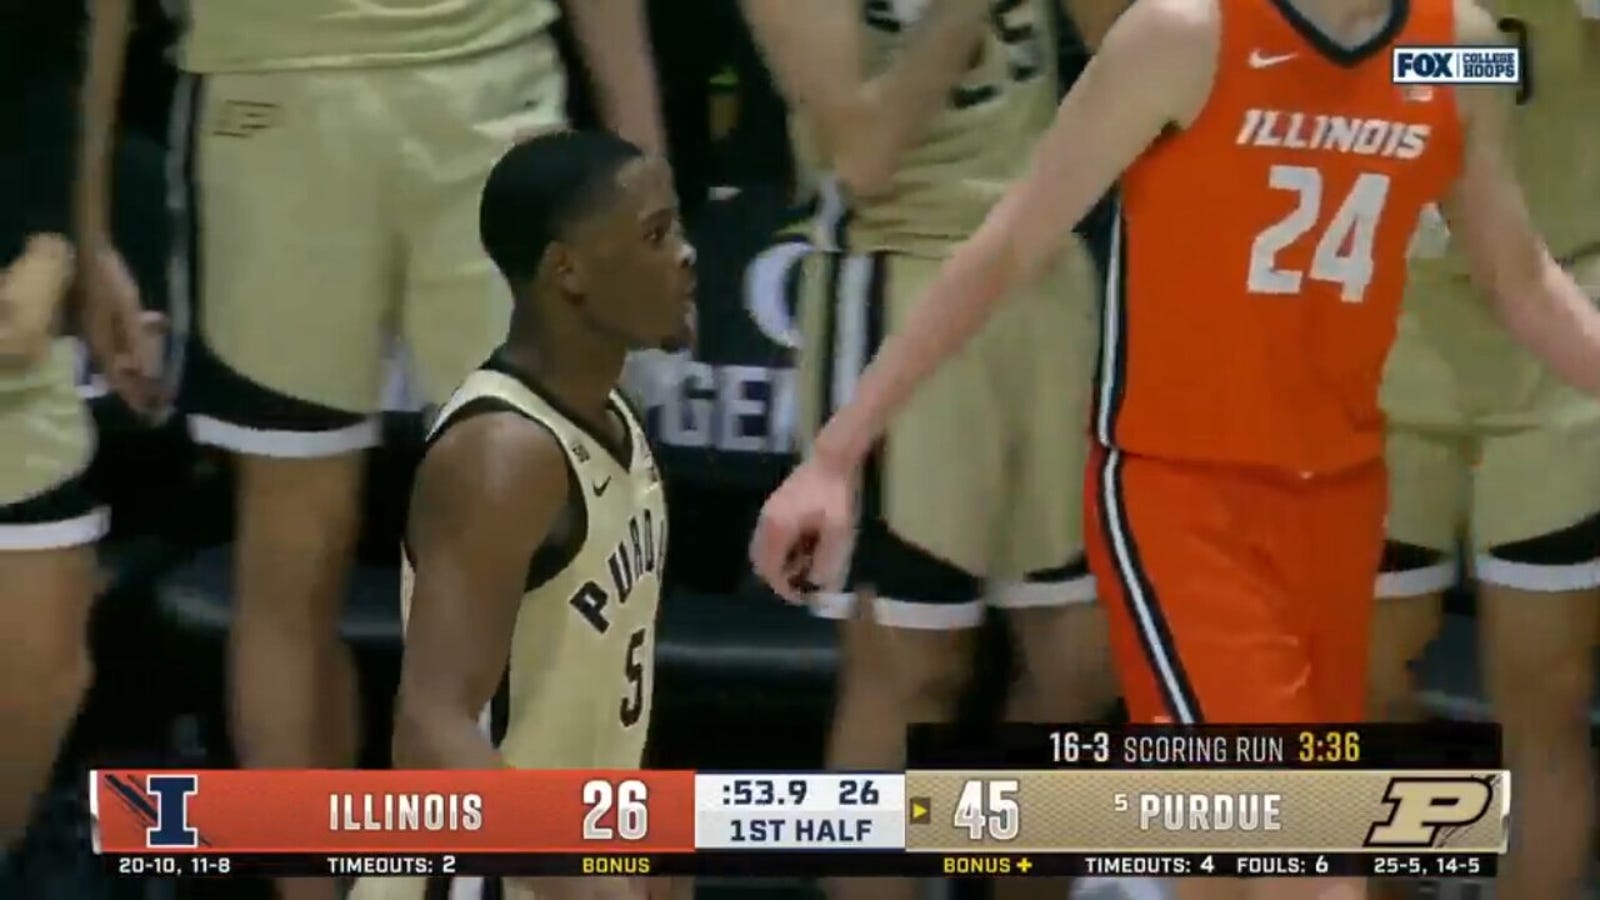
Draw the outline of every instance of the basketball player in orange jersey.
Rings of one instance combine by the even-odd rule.
[[[1556,262],[1534,230],[1504,149],[1510,90],[1398,87],[1390,83],[1390,48],[1401,45],[1501,43],[1493,18],[1467,0],[1144,0],[1124,12],[1065,101],[1022,178],[933,280],[910,322],[889,339],[804,461],[768,501],[753,539],[751,560],[773,588],[797,602],[809,586],[837,584],[848,551],[859,466],[885,426],[924,381],[975,332],[1008,294],[1043,270],[1096,198],[1120,176],[1123,194],[1112,250],[1094,431],[1099,450],[1088,471],[1090,557],[1111,622],[1117,664],[1132,716],[1142,722],[1359,720],[1363,712],[1368,631],[1386,500],[1379,379],[1398,315],[1408,241],[1424,205],[1440,197],[1471,267],[1505,327],[1568,382],[1600,394],[1600,313]],[[1361,897],[1359,881],[1183,885],[1181,896]]]

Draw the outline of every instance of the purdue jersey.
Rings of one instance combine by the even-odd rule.
[[[1519,427],[1597,417],[1600,405],[1561,383],[1502,329],[1479,291],[1471,285],[1466,265],[1450,242],[1442,217],[1426,214],[1418,234],[1411,284],[1385,389],[1385,407],[1396,422],[1441,427],[1469,424],[1487,427]],[[1575,264],[1574,272],[1594,296],[1600,296],[1600,154],[1590,149],[1600,145],[1600,9],[1588,13],[1590,21],[1583,21],[1580,0],[1488,0],[1485,5],[1526,42],[1531,91],[1514,114],[1512,136],[1518,171],[1534,221],[1558,259]]]
[[[482,412],[511,410],[545,427],[559,442],[568,461],[570,533],[554,535],[530,560],[526,589],[516,618],[503,686],[490,709],[489,728],[506,763],[515,768],[634,768],[640,765],[651,716],[655,625],[668,537],[664,490],[642,427],[620,391],[612,391],[610,409],[625,423],[627,439],[622,448],[591,431],[534,384],[501,362],[497,356],[466,380],[442,409],[429,438],[430,445],[455,423]],[[403,610],[409,612],[409,566],[404,584]]]
[[[544,31],[559,16],[555,0],[189,0],[188,25],[180,53],[180,66],[188,72],[207,73],[384,66],[455,59],[508,46]]]
[[[889,189],[880,196],[851,202],[847,212],[842,205],[824,202],[817,231],[825,246],[836,242],[851,251],[885,250],[939,258],[976,229],[1010,182],[1024,171],[1031,146],[1052,120],[1058,92],[1050,0],[994,0],[985,37],[965,78],[950,92],[945,109],[925,125],[919,139],[903,154]],[[927,3],[916,0],[861,0],[864,75],[871,79],[888,69],[904,46],[918,39],[917,25]],[[831,169],[825,146],[796,155],[816,158],[817,168]],[[805,122],[799,122],[797,134],[805,134]]]

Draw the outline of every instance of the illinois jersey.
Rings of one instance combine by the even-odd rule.
[[[1102,445],[1149,457],[1264,467],[1306,475],[1343,470],[1382,457],[1384,430],[1377,392],[1406,277],[1406,249],[1422,208],[1446,191],[1459,172],[1463,139],[1454,94],[1446,88],[1396,86],[1390,82],[1390,47],[1454,42],[1451,0],[1419,0],[1394,4],[1389,22],[1363,46],[1345,49],[1331,42],[1284,0],[1219,0],[1222,39],[1211,94],[1195,122],[1160,139],[1125,173],[1112,246],[1094,429]]]
[[[1475,426],[1507,429],[1600,420],[1600,403],[1561,382],[1504,331],[1472,282],[1463,259],[1448,244],[1448,231],[1437,216],[1427,218],[1417,244],[1424,254],[1413,262],[1411,287],[1384,390],[1384,407],[1396,422],[1425,427]],[[1534,221],[1557,259],[1565,261],[1592,296],[1600,298],[1600,155],[1589,149],[1600,146],[1600,9],[1584,22],[1577,0],[1493,0],[1485,4],[1528,49],[1523,65],[1530,67],[1529,91],[1515,113],[1512,137],[1518,173]]]
[[[1046,0],[994,0],[986,35],[965,78],[951,91],[945,109],[927,125],[901,159],[889,187],[880,197],[852,200],[842,227],[839,220],[821,222],[823,236],[851,251],[884,250],[937,258],[947,255],[951,246],[970,235],[1026,165],[1029,148],[1051,121],[1058,92],[1052,21]],[[928,4],[917,0],[861,0],[864,41],[863,72],[871,78],[887,69],[907,42],[915,39],[916,24]],[[820,147],[819,167],[830,168],[825,147]],[[824,199],[823,216],[842,209]]]
[[[534,384],[494,359],[469,377],[442,410],[429,444],[455,423],[481,412],[512,410],[544,427],[561,443],[569,466],[570,531],[541,547],[530,561],[526,590],[516,620],[503,686],[488,711],[489,728],[506,763],[517,768],[631,768],[640,765],[651,716],[655,624],[666,552],[667,524],[664,490],[642,427],[620,391],[613,391],[609,408],[626,423],[627,440],[621,448],[589,430]],[[402,609],[408,611],[410,578],[407,567]]]
[[[407,64],[458,58],[505,47],[543,32],[558,16],[558,8],[552,0],[269,0],[188,0],[188,25],[179,56],[184,71],[206,73],[325,68],[344,68]]]

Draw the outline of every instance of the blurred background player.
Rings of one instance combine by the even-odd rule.
[[[107,528],[108,516],[82,482],[95,446],[92,424],[74,386],[74,356],[69,343],[55,339],[56,324],[72,274],[72,250],[60,233],[29,236],[25,249],[0,268],[0,627],[4,633],[0,670],[0,749],[7,761],[0,776],[0,858],[20,836],[92,675],[85,630],[97,585],[94,546]]]
[[[669,166],[610,134],[566,132],[520,143],[497,164],[482,195],[481,240],[517,297],[510,331],[503,346],[451,396],[434,424],[415,485],[405,547],[408,564],[407,631],[394,734],[394,765],[399,768],[639,768],[650,724],[655,620],[668,537],[664,488],[640,421],[617,386],[627,351],[649,348],[682,349],[688,342],[694,290],[693,251],[683,238]],[[418,879],[373,879],[359,885],[355,898],[518,896],[518,892],[475,894]],[[581,879],[539,884],[539,899],[642,897],[642,886]]]
[[[190,5],[179,63],[186,74],[174,109],[174,329],[183,341],[190,309],[198,320],[182,401],[194,439],[233,454],[238,488],[231,673],[233,742],[244,765],[269,766],[348,766],[358,747],[354,666],[336,631],[357,538],[365,451],[381,439],[376,417],[391,343],[402,344],[427,402],[439,403],[500,339],[509,313],[509,297],[474,238],[478,192],[491,166],[517,135],[562,127],[567,79],[548,29],[559,13],[553,0],[440,3],[418,0],[210,0]],[[573,26],[607,125],[652,151],[663,145],[640,0],[586,0],[573,6]],[[115,114],[120,54],[91,58],[90,91],[102,101],[86,110],[86,130],[109,129]],[[86,291],[104,294],[117,258],[109,238],[85,215]],[[128,0],[99,0],[94,6],[96,40],[110,47],[124,34]],[[82,208],[104,208],[110,174],[90,158],[82,174]],[[332,885],[314,885],[309,896],[327,897]]]
[[[62,325],[76,326],[89,340],[110,384],[134,411],[142,410],[149,395],[155,332],[146,330],[136,300],[129,295],[102,297],[99,305],[71,304],[68,294],[76,258],[70,243],[74,97],[81,59],[82,9],[72,4],[0,3],[0,636],[0,805],[0,867],[26,824],[92,676],[86,629],[99,582],[94,546],[106,531],[110,515],[85,478],[97,443],[90,415],[75,389],[76,355]]]
[[[1456,582],[1458,545],[1466,541],[1478,590],[1484,672],[1495,715],[1504,724],[1507,759],[1515,774],[1518,832],[1497,890],[1509,897],[1577,897],[1590,865],[1594,803],[1588,710],[1594,682],[1593,648],[1600,626],[1600,403],[1567,386],[1499,328],[1459,254],[1413,262],[1411,283],[1382,397],[1391,427],[1387,455],[1391,472],[1389,540],[1379,591],[1372,657],[1374,714],[1394,718],[1413,716],[1410,668],[1439,627],[1442,591]],[[1591,296],[1600,297],[1600,18],[1600,7],[1582,20],[1575,0],[1498,0],[1488,5],[1509,28],[1527,35],[1532,90],[1514,118],[1515,150],[1532,213],[1556,255]],[[1437,255],[1449,239],[1441,219],[1426,216],[1413,253]]]
[[[828,754],[829,765],[849,769],[894,769],[903,765],[906,725],[951,720],[972,672],[977,630],[988,603],[1005,610],[1024,672],[1012,691],[1010,717],[1024,721],[1070,721],[1100,717],[1114,698],[1103,625],[1082,551],[1081,474],[1095,333],[1094,272],[1088,253],[1076,244],[1046,282],[1008,310],[896,422],[869,471],[852,580],[859,593],[821,597],[816,612],[843,620],[840,684]],[[1048,125],[1059,90],[1049,0],[932,0],[923,4],[877,0],[743,0],[753,33],[790,105],[800,169],[829,173],[802,282],[800,392],[802,427],[814,430],[843,401],[886,334],[895,331],[950,251],[977,227],[1026,159],[1025,149]],[[909,896],[915,884],[877,881],[835,885],[841,895]]]

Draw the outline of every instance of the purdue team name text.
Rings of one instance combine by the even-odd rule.
[[[658,521],[650,509],[644,509],[629,520],[627,534],[607,556],[609,587],[603,586],[596,580],[586,581],[571,598],[569,603],[597,632],[605,633],[611,626],[606,610],[611,603],[625,604],[640,579],[657,573],[665,556],[667,532],[665,520]],[[624,485],[613,490],[627,490]]]
[[[1118,793],[1114,798],[1115,811],[1137,813],[1139,829],[1173,832],[1190,831],[1278,831],[1282,829],[1281,813],[1282,795],[1277,793],[1228,793],[1143,792],[1135,794]]]
[[[339,793],[329,795],[329,829],[335,831],[475,831],[483,828],[483,799],[478,793],[374,794]]]

